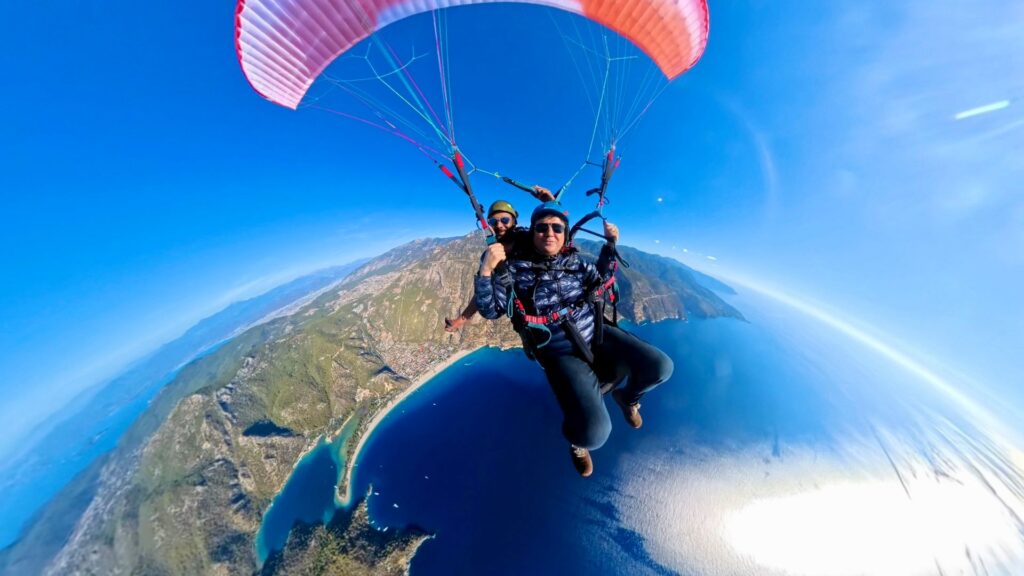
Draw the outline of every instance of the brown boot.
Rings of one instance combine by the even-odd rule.
[[[640,405],[639,402],[631,404],[626,403],[622,396],[622,390],[614,390],[612,394],[613,399],[620,407],[623,413],[625,419],[630,426],[635,429],[639,429],[642,425],[642,418],[639,412]]]
[[[579,474],[584,477],[589,477],[593,471],[593,463],[588,450],[587,449],[578,447],[571,445],[570,449],[573,464]]]

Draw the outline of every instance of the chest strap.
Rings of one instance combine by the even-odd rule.
[[[541,316],[527,314],[523,303],[517,298],[515,301],[515,305],[519,313],[524,321],[529,324],[535,324],[542,325],[555,324],[560,322],[570,315],[578,307],[574,305],[564,307],[554,312]]]
[[[529,339],[529,346],[535,350],[542,348],[548,344],[552,336],[549,325],[562,324],[570,340],[574,342],[583,354],[588,363],[593,363],[593,353],[586,344],[571,318],[571,313],[588,305],[594,304],[595,343],[601,343],[603,339],[603,305],[605,295],[612,304],[615,317],[612,323],[617,323],[617,299],[618,293],[615,275],[616,263],[612,262],[611,275],[604,283],[592,290],[578,302],[568,305],[546,315],[528,315],[525,305],[515,292],[510,278],[508,279],[509,293],[507,315],[513,320],[513,324],[524,339],[525,348]],[[532,336],[523,328],[531,328],[543,334],[542,340]],[[552,271],[549,267],[546,271]]]

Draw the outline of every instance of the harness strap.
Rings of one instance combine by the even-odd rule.
[[[527,344],[527,335],[530,335],[529,342],[535,350],[542,348],[550,342],[552,335],[549,325],[561,324],[566,333],[584,355],[589,364],[593,362],[593,354],[585,344],[581,335],[572,320],[572,313],[587,305],[593,306],[595,327],[595,343],[600,344],[603,339],[604,307],[604,296],[613,304],[613,325],[617,325],[617,311],[618,289],[615,274],[617,262],[613,261],[610,268],[611,275],[605,282],[582,297],[580,301],[545,315],[528,315],[525,305],[515,292],[511,278],[502,278],[510,290],[505,312]],[[528,329],[533,329],[543,333],[547,336],[540,342],[530,334]],[[556,269],[547,267],[533,266],[534,271],[541,268],[545,271],[562,270],[569,271],[573,269]]]
[[[543,316],[532,315],[526,314],[521,302],[517,300],[516,305],[526,323],[544,325],[557,323],[568,317],[578,307],[574,306],[568,306]]]
[[[592,291],[591,293],[593,297],[598,298],[603,296],[607,293],[610,301],[615,302],[617,294],[617,287],[616,278],[614,274],[600,286]]]
[[[594,355],[590,346],[588,346],[575,323],[568,319],[562,324],[565,332],[570,341],[574,344],[579,352],[583,355],[585,360],[589,365],[593,366],[594,360]]]

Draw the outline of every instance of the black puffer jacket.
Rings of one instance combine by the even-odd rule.
[[[548,258],[538,255],[531,250],[515,252],[506,262],[508,278],[503,279],[501,272],[496,272],[490,277],[477,277],[475,283],[475,302],[482,316],[494,320],[507,312],[510,305],[510,286],[530,315],[545,316],[569,306],[576,305],[571,314],[571,319],[583,338],[585,345],[589,347],[594,331],[594,313],[586,298],[590,291],[601,285],[609,272],[613,258],[611,250],[605,247],[601,252],[596,266],[576,253],[561,254]],[[561,324],[550,324],[551,340],[539,351],[539,355],[568,354],[573,353],[573,345]]]

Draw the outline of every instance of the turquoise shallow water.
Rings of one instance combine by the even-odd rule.
[[[339,506],[335,488],[344,468],[344,458],[339,452],[358,427],[358,420],[352,418],[344,426],[336,438],[329,442],[322,438],[318,444],[300,460],[282,490],[274,499],[264,516],[257,538],[257,552],[260,562],[264,561],[271,551],[282,549],[291,528],[296,522],[313,523],[328,523]]]

